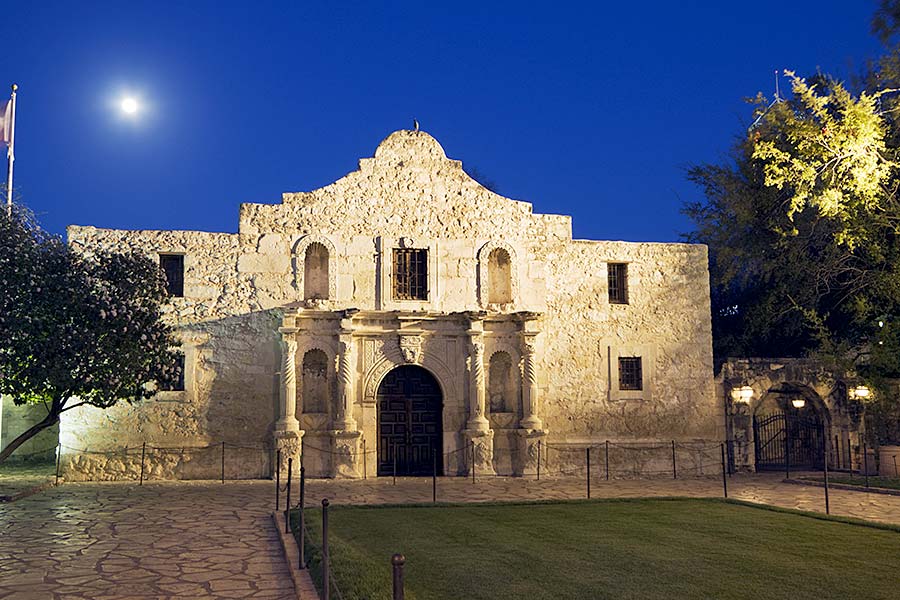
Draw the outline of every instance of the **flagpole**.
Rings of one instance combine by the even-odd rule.
[[[7,189],[7,211],[10,216],[12,210],[13,180],[14,149],[15,127],[15,109],[17,84],[13,83],[11,87],[12,91],[11,98],[11,111],[10,136],[8,150],[8,166]]]

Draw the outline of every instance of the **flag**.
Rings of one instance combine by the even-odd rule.
[[[8,146],[10,144],[12,132],[12,110],[13,104],[11,98],[0,105],[0,143],[4,144]]]

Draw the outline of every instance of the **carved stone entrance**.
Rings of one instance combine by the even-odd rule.
[[[442,394],[438,382],[426,369],[415,365],[404,365],[396,368],[387,374],[379,386],[377,394],[378,460],[378,476],[393,475],[396,463],[396,475],[417,476],[431,475],[434,467],[434,456],[441,454],[442,420]],[[438,474],[442,474],[443,460],[438,456],[437,464]]]

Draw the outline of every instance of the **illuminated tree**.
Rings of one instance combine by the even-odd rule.
[[[43,232],[28,212],[17,205],[10,216],[5,210],[0,217],[0,394],[11,396],[15,404],[42,404],[48,412],[45,418],[13,439],[0,454],[1,463],[26,440],[58,422],[61,413],[84,404],[106,409],[120,400],[132,401],[152,397],[155,381],[167,385],[177,380],[178,359],[171,328],[161,321],[161,309],[167,298],[165,282],[157,264],[144,256],[104,252],[80,253],[69,248],[60,238]]]

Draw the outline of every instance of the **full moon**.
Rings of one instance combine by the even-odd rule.
[[[127,114],[134,114],[138,109],[138,103],[134,98],[128,97],[122,100],[120,106],[122,111]]]

